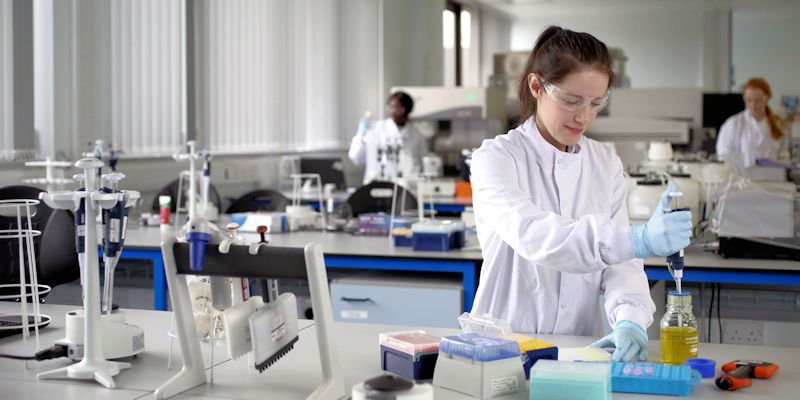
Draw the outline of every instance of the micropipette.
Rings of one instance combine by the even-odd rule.
[[[113,289],[114,271],[119,260],[119,255],[123,245],[129,209],[125,207],[127,202],[121,198],[112,208],[103,210],[103,258],[105,273],[105,277],[101,311],[107,314],[111,314],[113,307]],[[111,193],[119,193],[118,187],[119,181],[125,178],[124,174],[116,172],[109,174],[103,175],[101,179],[106,185],[102,190]]]
[[[681,293],[681,281],[683,276],[684,262],[684,251],[682,248],[680,251],[667,257],[667,266],[676,283],[676,288],[678,293]],[[678,208],[678,199],[684,194],[681,192],[671,192],[667,194],[670,198],[670,204],[674,199],[676,208],[665,210],[669,213],[679,211],[689,211],[689,208]]]

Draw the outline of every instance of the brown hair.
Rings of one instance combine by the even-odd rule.
[[[589,33],[576,32],[556,26],[549,26],[538,37],[527,61],[519,86],[519,97],[522,117],[519,124],[523,124],[526,120],[535,114],[537,107],[536,99],[530,91],[527,78],[530,73],[534,73],[550,82],[557,83],[570,73],[581,67],[593,67],[609,75],[609,88],[615,79],[611,66],[611,58],[607,46],[602,42]]]
[[[775,140],[781,140],[785,126],[783,122],[771,109],[768,104],[766,107],[766,112],[772,136]],[[766,80],[762,78],[756,77],[757,78],[752,78],[746,82],[742,90],[742,95],[749,88],[754,89],[758,89],[765,93],[768,98],[772,98],[772,94],[770,86]]]

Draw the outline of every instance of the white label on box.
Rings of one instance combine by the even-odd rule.
[[[517,376],[510,376],[508,377],[499,378],[491,380],[491,395],[494,396],[516,393],[519,391],[518,382]]]
[[[340,314],[342,319],[368,319],[368,312],[366,311],[354,310],[342,310]]]

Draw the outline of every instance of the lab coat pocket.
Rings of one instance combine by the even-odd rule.
[[[602,271],[593,272],[581,274],[581,278],[583,279],[584,283],[590,286],[595,287],[599,285],[601,281],[602,275]]]

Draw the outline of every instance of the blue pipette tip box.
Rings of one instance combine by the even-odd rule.
[[[700,383],[701,379],[700,373],[685,365],[678,366],[644,363],[619,363],[615,362],[611,364],[612,390],[616,392],[681,396],[689,396],[696,385]]]
[[[520,357],[520,350],[517,342],[477,333],[468,333],[454,336],[446,336],[442,338],[439,353],[451,356],[456,356],[479,362],[485,362],[499,360],[516,357]]]
[[[409,379],[416,380],[432,379],[438,355],[440,338],[436,336],[430,335],[421,330],[380,334],[381,365],[383,370],[388,371]]]

